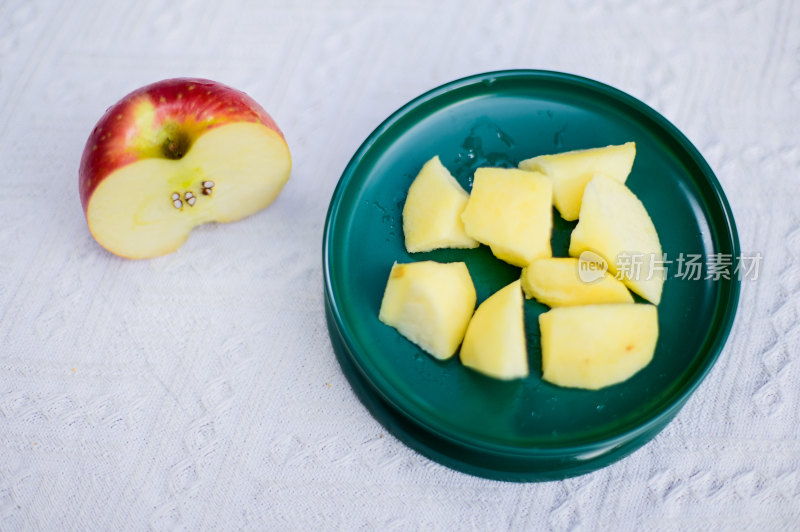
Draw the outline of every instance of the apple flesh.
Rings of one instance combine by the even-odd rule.
[[[539,315],[541,338],[543,379],[559,386],[594,390],[625,381],[649,364],[653,357],[659,333],[657,309],[654,305],[633,303],[627,304],[622,303],[564,307],[556,308]]]
[[[524,267],[535,259],[551,257],[552,209],[552,181],[538,172],[529,172],[517,169],[495,168],[480,168],[475,171],[472,190],[462,217],[466,234],[489,247],[496,257],[515,266]]]
[[[591,282],[587,282],[581,279],[579,272],[580,264],[577,258],[553,258],[536,260],[527,267],[522,270],[521,278],[523,290],[527,298],[534,298],[538,301],[551,307],[583,305],[602,303],[633,303],[633,299],[624,284],[606,272],[601,272],[597,279]]]
[[[481,303],[470,321],[465,334],[459,360],[466,366],[495,379],[508,380],[527,377],[529,373],[528,358],[524,326],[523,299],[520,281],[517,280],[498,291]]]
[[[291,169],[291,155],[282,133],[270,116],[246,94],[216,82],[201,79],[179,78],[158,82],[134,91],[109,109],[100,120],[86,143],[79,171],[79,193],[89,228],[97,242],[113,253],[128,258],[149,258],[173,252],[184,243],[193,227],[208,222],[232,222],[254,214],[273,202],[288,179]]]
[[[380,321],[394,328],[404,336],[438,359],[444,360],[452,357],[460,345],[475,307],[477,293],[465,262],[440,263],[429,260],[406,264],[394,263],[384,294],[379,313]]]
[[[572,257],[579,257],[586,251],[597,253],[607,262],[609,271],[622,281],[629,289],[656,305],[660,302],[664,280],[664,272],[659,266],[659,261],[663,259],[662,250],[656,229],[644,205],[627,186],[609,177],[598,174],[586,185],[580,212],[579,221],[571,235],[569,253]]]
[[[519,169],[542,172],[553,180],[553,204],[564,219],[570,221],[578,220],[583,193],[587,184],[596,173],[601,173],[616,180],[621,183],[625,182],[632,168],[636,152],[635,142],[628,142],[624,144],[566,152],[557,154],[537,156],[520,162]]]
[[[476,248],[480,244],[466,234],[461,217],[469,198],[468,194],[443,165],[437,155],[424,164],[410,187],[403,211],[403,225],[406,249],[409,253],[429,251],[442,248]]]

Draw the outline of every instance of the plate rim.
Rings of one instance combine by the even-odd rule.
[[[719,181],[703,156],[690,140],[662,114],[637,98],[610,85],[579,75],[549,70],[527,69],[512,69],[483,72],[463,77],[439,85],[408,101],[382,121],[365,139],[347,163],[332,194],[323,230],[322,257],[324,292],[329,301],[336,332],[344,343],[348,356],[357,370],[379,396],[403,416],[442,438],[481,451],[489,451],[507,456],[558,455],[565,453],[585,453],[594,449],[611,446],[639,436],[663,419],[675,416],[699,385],[703,382],[718,359],[728,339],[737,313],[741,289],[741,280],[733,276],[720,292],[720,301],[714,308],[714,320],[697,353],[706,353],[702,360],[689,365],[685,371],[690,372],[690,378],[683,378],[680,386],[655,408],[651,415],[636,422],[630,422],[607,437],[582,442],[550,446],[531,445],[523,447],[488,441],[475,442],[476,438],[462,437],[433,425],[411,412],[385,392],[386,381],[380,374],[372,376],[354,354],[356,350],[352,341],[352,333],[342,315],[334,290],[331,268],[331,242],[340,204],[360,162],[382,135],[411,110],[447,93],[478,83],[490,86],[500,78],[524,77],[536,81],[553,80],[579,86],[583,89],[601,94],[634,110],[664,130],[688,155],[697,166],[713,193],[712,197],[700,196],[706,201],[715,200],[723,215],[721,224],[726,230],[719,234],[712,234],[712,242],[716,245],[729,242],[733,257],[741,255],[739,237],[732,210]],[[711,226],[712,233],[718,223]]]

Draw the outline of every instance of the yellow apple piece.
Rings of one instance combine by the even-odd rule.
[[[467,203],[469,196],[440,161],[439,157],[435,156],[425,164],[410,186],[403,210],[403,227],[407,252],[422,252],[442,248],[474,248],[480,244],[465,233],[461,215]]]
[[[598,272],[598,279],[591,282],[583,281],[579,274],[579,260],[575,258],[559,258],[538,259],[522,270],[521,280],[524,292],[527,298],[534,298],[538,301],[551,307],[595,304],[602,303],[633,303],[633,298],[623,283],[606,272]]]
[[[624,185],[609,177],[598,175],[590,181],[585,190],[578,223],[571,235],[569,255],[577,257],[585,251],[595,252],[607,261],[609,271],[614,274],[634,292],[657,305],[660,301],[664,279],[663,270],[658,266],[663,257],[660,242],[653,223],[641,201]]]
[[[475,173],[471,195],[462,216],[466,233],[476,240],[489,246],[496,257],[513,265],[523,267],[536,259],[552,256],[550,241],[552,229],[552,181],[538,172],[528,172],[516,169],[494,168],[478,168]]]
[[[658,337],[658,320],[656,307],[651,304],[608,304],[554,308],[547,312],[539,315],[541,335],[543,379],[559,386],[594,390],[625,381],[649,364],[653,357]]]
[[[588,149],[571,151],[557,154],[537,156],[520,162],[519,167],[524,170],[540,172],[553,179],[553,199],[554,205],[564,219],[570,222],[578,219],[584,189],[595,173],[601,173],[614,179],[621,183],[625,182],[631,170],[636,152],[635,142],[629,142],[624,144]]]
[[[462,262],[446,263],[425,261],[393,265],[383,297],[379,315],[380,321],[396,329],[404,336],[435,357],[442,360],[452,357],[461,343],[476,304],[476,292],[466,264]]]
[[[475,312],[468,326],[460,354],[461,362],[466,366],[491,377],[506,380],[526,377],[529,373],[523,314],[523,298],[519,279],[498,291],[483,302]]]

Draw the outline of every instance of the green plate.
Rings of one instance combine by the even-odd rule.
[[[627,183],[649,211],[669,260],[699,256],[702,263],[715,253],[739,257],[738,238],[730,208],[712,171],[686,137],[654,110],[629,95],[595,81],[561,73],[520,70],[481,74],[448,83],[416,98],[394,113],[367,138],[345,169],[330,204],[323,241],[326,307],[332,343],[343,370],[364,404],[395,435],[430,458],[468,473],[499,479],[523,481],[559,478],[589,472],[629,453],[648,441],[674,416],[711,367],[723,346],[734,318],[741,283],[735,277],[708,280],[705,267],[697,281],[676,277],[677,260],[670,268],[659,310],[660,337],[652,363],[628,381],[596,392],[558,387],[542,381],[538,316],[548,308],[532,300],[524,304],[531,376],[509,383],[488,378],[463,367],[456,357],[442,363],[431,357],[376,318],[392,263],[425,260],[466,261],[480,301],[519,277],[520,270],[497,260],[485,246],[472,250],[444,250],[410,255],[404,248],[401,213],[408,187],[424,162],[436,154],[468,191],[474,170],[482,166],[515,166],[519,161],[535,155],[635,141],[638,153]],[[554,210],[553,255],[566,256],[573,222],[564,222]]]

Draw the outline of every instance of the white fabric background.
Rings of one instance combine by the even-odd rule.
[[[456,529],[796,529],[800,520],[800,115],[800,4],[792,0],[685,1],[429,2],[423,0],[312,2],[95,2],[0,0],[0,530],[311,529],[451,530]],[[462,475],[418,456],[385,432],[356,399],[337,365],[327,337],[322,303],[321,234],[330,195],[345,164],[366,135],[393,110],[425,90],[463,75],[505,68],[541,68],[577,73],[614,85],[654,106],[689,136],[713,166],[733,207],[744,251],[764,254],[759,281],[745,283],[735,327],[718,364],[685,409],[655,440],[625,460],[588,476],[544,484],[505,484]],[[100,249],[87,231],[77,193],[77,167],[86,137],[104,109],[141,84],[178,75],[208,76],[246,91],[265,106],[285,132],[296,162],[292,178],[275,205],[244,222],[200,227],[177,253],[152,261],[121,260]]]

